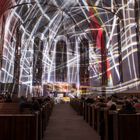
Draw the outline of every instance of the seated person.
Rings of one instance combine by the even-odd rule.
[[[134,109],[140,110],[140,102],[135,102],[134,107],[136,108]]]
[[[38,101],[38,100],[33,97],[32,100],[33,98],[32,105],[32,109],[35,111],[40,110],[41,106]]]
[[[110,107],[114,104],[115,106],[116,104],[111,97],[108,97],[107,107],[111,108]]]
[[[125,101],[125,103],[121,110],[119,110],[119,113],[124,114],[135,114],[136,112],[135,108],[134,107],[130,101]]]
[[[91,104],[95,102],[95,101],[92,97],[88,97],[85,101],[86,103],[90,103]]]
[[[105,99],[103,98],[99,98],[97,102],[96,101],[96,106],[101,107],[107,107],[106,102],[105,104]]]
[[[1,95],[0,97],[0,101],[1,103],[4,102],[4,99]]]
[[[116,104],[112,104],[109,109],[110,110],[114,111],[115,110],[117,109]]]
[[[25,111],[24,110],[24,108],[30,108],[31,109],[32,108],[32,104],[29,102],[27,102],[26,98],[23,96],[21,96],[19,102],[19,107],[21,112]]]
[[[5,102],[12,102],[12,99],[10,94],[8,93],[6,93],[5,96]]]

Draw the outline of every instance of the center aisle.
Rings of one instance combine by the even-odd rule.
[[[93,128],[92,128],[84,121],[82,116],[77,115],[75,111],[73,110],[69,104],[58,104],[54,106],[54,109],[50,118],[49,123],[46,130],[44,135],[44,139],[42,140],[99,140],[99,136],[97,134],[94,130]]]

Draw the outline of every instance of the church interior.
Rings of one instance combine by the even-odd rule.
[[[0,140],[93,140],[140,140],[139,130],[140,131],[140,0],[0,0]]]

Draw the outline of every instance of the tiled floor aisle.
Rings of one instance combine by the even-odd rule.
[[[99,140],[99,137],[95,131],[85,122],[81,116],[77,115],[75,111],[71,108],[69,104],[57,104],[59,105],[55,105],[52,115],[50,119],[49,124],[45,132],[44,140]]]

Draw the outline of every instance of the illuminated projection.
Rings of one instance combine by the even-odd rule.
[[[0,2],[0,57],[0,74],[1,90],[9,90],[13,93],[18,91],[19,95],[31,93],[32,94],[36,94],[34,90],[35,88],[38,94],[43,94],[43,85],[48,83],[52,84],[52,83],[56,84],[61,82],[76,85],[77,90],[83,87],[89,87],[89,91],[106,91],[106,93],[124,91],[133,88],[138,89],[139,85],[140,70],[139,51],[139,42],[140,2],[136,0],[59,0],[7,0]]]

